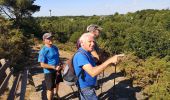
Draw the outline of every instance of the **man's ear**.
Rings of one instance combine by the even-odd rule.
[[[81,39],[80,43],[81,47],[82,47],[84,43],[83,42]]]

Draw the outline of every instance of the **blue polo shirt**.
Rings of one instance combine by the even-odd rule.
[[[96,66],[95,62],[90,52],[85,51],[83,48],[79,48],[78,50],[80,50],[86,54],[80,53],[82,52],[78,52],[74,55],[73,62],[74,67],[75,71],[77,77],[81,71],[82,70],[83,70],[81,74],[80,73],[79,80],[78,79],[80,87],[82,90],[82,88],[91,87],[95,86],[97,77],[92,77],[85,71],[84,71],[82,67],[83,66],[87,64],[91,64],[93,67]]]
[[[59,64],[59,55],[58,48],[56,46],[52,45],[51,47],[43,46],[43,47],[39,52],[38,62],[46,63],[46,64],[50,65],[55,66]],[[56,71],[52,69],[49,69],[43,68],[44,73],[51,73]]]

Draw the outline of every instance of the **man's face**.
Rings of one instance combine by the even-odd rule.
[[[50,45],[52,45],[52,37],[48,37],[50,38],[47,38],[44,40],[45,44]]]
[[[94,38],[93,37],[89,37],[88,39],[83,42],[83,45],[84,49],[90,52],[93,51],[94,43]]]
[[[96,38],[99,37],[100,31],[98,30],[94,30],[93,32]]]

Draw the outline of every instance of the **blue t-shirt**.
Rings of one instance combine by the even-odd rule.
[[[58,48],[56,46],[52,45],[51,47],[43,46],[44,47],[40,50],[39,54],[38,61],[39,62],[45,63],[49,65],[55,66],[59,64],[59,55]],[[56,71],[52,69],[47,69],[45,68],[43,69],[44,73],[51,73]]]
[[[85,51],[83,48],[79,48],[78,50],[80,50],[86,54],[80,53],[82,52],[78,52],[74,55],[73,62],[74,67],[75,71],[77,77],[78,76],[80,72],[81,72],[80,76],[79,77],[79,81],[78,79],[79,83],[81,90],[82,88],[91,87],[95,86],[97,77],[92,77],[84,70],[83,69],[82,67],[87,64],[91,64],[93,67],[96,66],[95,62],[90,52]],[[82,73],[81,70],[82,70],[83,70]]]

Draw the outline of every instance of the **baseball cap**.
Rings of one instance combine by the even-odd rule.
[[[53,36],[52,35],[51,33],[45,33],[42,38],[43,38],[43,40],[48,38]]]
[[[102,31],[101,30],[103,29],[97,25],[93,24],[92,24],[88,26],[87,27],[87,31],[90,32],[96,30]]]

